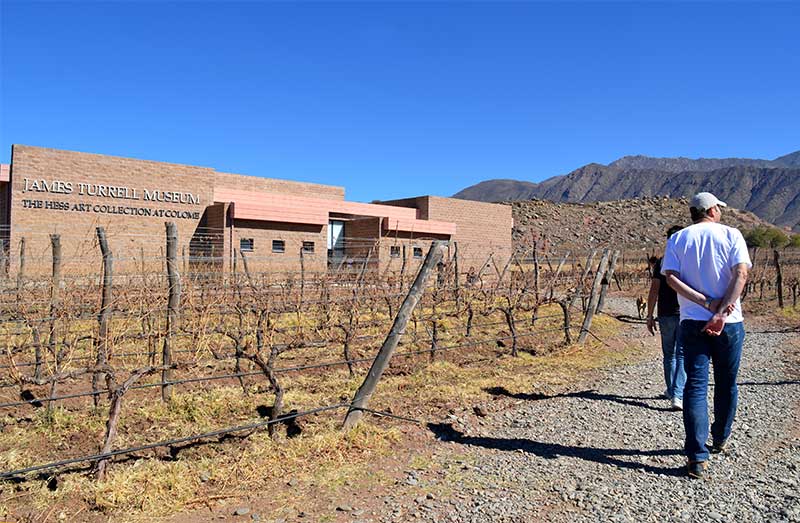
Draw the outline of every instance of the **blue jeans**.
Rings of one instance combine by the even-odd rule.
[[[706,443],[708,439],[709,429],[707,394],[709,375],[709,362],[713,362],[714,382],[715,380],[713,404],[714,419],[711,429],[712,440],[719,442],[725,441],[730,435],[737,405],[738,391],[736,383],[745,333],[743,322],[726,324],[720,336],[711,336],[701,332],[706,321],[685,320],[681,322],[680,337],[684,352],[684,365],[687,376],[683,399],[684,403],[683,418],[686,435],[685,451],[689,461],[704,461],[708,459],[709,453]]]
[[[664,376],[667,395],[671,398],[682,399],[686,375],[684,368],[684,360],[683,349],[679,337],[680,320],[678,315],[658,317],[658,321],[662,347]]]

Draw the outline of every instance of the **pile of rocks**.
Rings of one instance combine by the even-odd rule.
[[[623,249],[646,249],[664,245],[665,231],[673,225],[689,225],[688,201],[684,198],[676,199],[662,197],[645,197],[635,199],[599,202],[585,204],[571,203],[558,203],[542,200],[503,202],[512,206],[514,220],[513,239],[515,243],[529,243],[531,239],[547,239],[550,245],[558,249],[582,249],[607,246]],[[744,231],[766,223],[751,212],[728,208],[723,212],[723,223]]]

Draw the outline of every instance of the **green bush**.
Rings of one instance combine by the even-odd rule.
[[[748,247],[755,247],[764,248],[768,247],[776,249],[780,249],[790,244],[790,238],[781,230],[774,227],[763,226],[759,226],[743,234]],[[795,235],[791,240],[791,246],[800,246],[800,235]]]

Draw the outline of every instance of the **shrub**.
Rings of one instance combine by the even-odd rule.
[[[779,249],[787,246],[790,242],[789,237],[781,230],[775,227],[759,226],[743,234],[748,247],[757,247],[761,248],[768,247]],[[796,238],[792,238],[793,243]],[[800,245],[800,240],[797,244]]]

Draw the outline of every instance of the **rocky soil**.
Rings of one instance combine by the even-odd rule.
[[[669,410],[669,403],[658,395],[664,390],[655,337],[644,336],[644,328],[637,325],[623,333],[634,343],[649,345],[651,358],[601,371],[588,383],[580,383],[563,390],[541,393],[509,394],[500,387],[495,392],[499,395],[510,395],[518,404],[512,408],[483,417],[472,415],[452,416],[430,427],[441,442],[437,475],[427,475],[425,471],[409,470],[403,485],[432,492],[411,501],[401,495],[384,498],[382,511],[356,521],[405,522],[419,521],[460,523],[558,521],[721,521],[800,521],[800,336],[797,331],[750,321],[739,380],[740,386],[739,409],[728,453],[711,457],[708,479],[692,481],[684,473],[682,413]],[[633,317],[634,310],[623,311]]]
[[[512,206],[515,226],[513,232],[514,241],[522,242],[533,237],[547,238],[552,245],[565,249],[596,247],[613,245],[617,248],[635,248],[663,246],[667,229],[673,225],[690,225],[687,199],[674,199],[659,197],[642,198],[585,204],[559,203],[542,200],[506,202]],[[744,231],[766,223],[750,212],[729,208],[723,212],[723,223]]]

